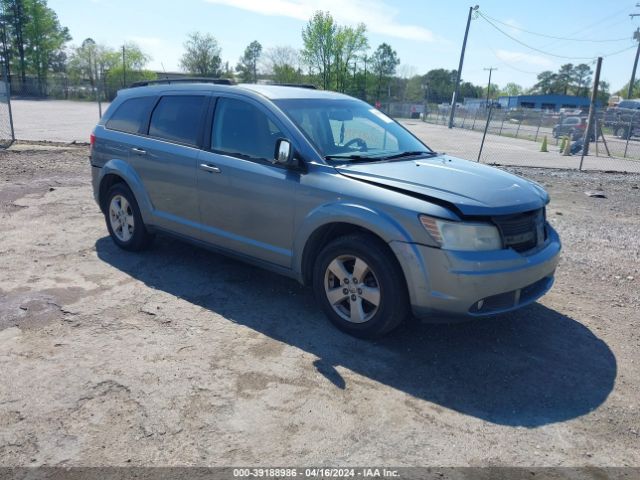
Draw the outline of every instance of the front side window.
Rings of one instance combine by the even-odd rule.
[[[149,135],[158,138],[194,146],[198,144],[199,135],[203,117],[208,104],[208,97],[202,96],[164,96],[160,101],[154,110],[151,119],[149,129]]]
[[[147,115],[154,102],[156,97],[150,96],[127,99],[118,107],[114,113],[106,123],[106,128],[127,133],[139,133],[140,129],[147,118]]]
[[[213,122],[211,144],[212,150],[232,155],[257,159],[273,160],[275,155],[275,147],[277,140],[283,136],[276,124],[261,110],[255,106],[244,101],[231,98],[220,98],[217,103]]]
[[[378,110],[363,102],[355,100],[307,99],[287,99],[275,101],[278,105],[300,129],[322,155],[330,161],[356,160],[360,161],[388,159],[390,157],[401,157],[405,154],[415,153],[434,154],[431,150],[398,124]]]

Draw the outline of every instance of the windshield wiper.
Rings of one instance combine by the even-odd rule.
[[[325,159],[330,160],[339,160],[360,161],[375,161],[379,158],[354,154],[353,154],[351,155],[329,155],[325,156]]]
[[[430,157],[439,155],[437,152],[429,151],[407,151],[387,156],[369,156],[356,154],[348,155],[329,155],[325,156],[325,159],[330,160],[348,160],[352,162],[381,162],[398,159],[417,156]]]
[[[390,160],[410,157],[417,156],[426,156],[430,157],[433,156],[437,156],[438,154],[437,152],[429,151],[404,151],[406,152],[401,152],[397,154],[381,157],[379,158],[385,160]]]

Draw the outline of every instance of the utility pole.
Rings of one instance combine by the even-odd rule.
[[[452,128],[453,126],[456,104],[459,94],[459,89],[461,78],[461,72],[463,67],[464,57],[471,19],[473,12],[478,10],[480,6],[476,5],[472,7],[469,7],[469,11],[461,53],[454,92],[452,99],[448,128]]]
[[[637,29],[634,33],[634,39],[638,42],[638,46],[636,52],[635,59],[630,80],[627,97],[629,99],[631,99],[633,95],[633,88],[635,81],[635,77],[639,58],[640,54],[640,29]]]
[[[631,99],[633,95],[633,90],[638,61],[640,54],[640,29],[636,29],[634,33],[634,39],[638,42],[638,46],[636,52],[635,59],[633,67],[630,81],[627,95],[627,99]],[[629,14],[632,20],[635,16],[640,16],[638,13]],[[640,7],[640,3],[636,3],[636,7]]]
[[[595,131],[594,126],[594,120],[598,90],[599,86],[600,76],[602,61],[602,57],[598,57],[597,60],[596,68],[591,96],[590,106],[586,130],[583,142],[582,153],[579,168],[579,170],[582,170],[584,157],[589,154],[589,143],[591,136],[591,132]],[[594,133],[597,137],[597,132]]]
[[[499,69],[495,67],[490,67],[489,68],[485,68],[482,70],[486,71],[489,71],[489,76],[487,90],[487,95],[486,102],[487,108],[489,105],[490,92],[492,71],[497,70]]]
[[[122,54],[123,74],[123,88],[126,88],[126,70],[125,51],[125,45],[123,45],[122,48]]]

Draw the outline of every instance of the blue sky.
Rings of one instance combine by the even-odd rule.
[[[457,69],[468,9],[473,2],[457,0],[223,0],[181,0],[177,2],[160,2],[156,0],[49,0],[49,5],[58,13],[61,23],[69,28],[75,45],[88,37],[116,48],[126,41],[135,41],[153,57],[150,68],[177,72],[184,41],[189,32],[200,31],[214,34],[221,46],[223,60],[234,66],[248,43],[256,39],[266,48],[283,45],[301,48],[301,30],[312,12],[319,9],[328,10],[340,24],[366,23],[372,51],[382,42],[390,43],[401,59],[400,74],[422,74],[433,68]],[[488,77],[484,67],[498,67],[491,80],[502,86],[512,81],[527,87],[536,83],[536,74],[543,70],[555,70],[564,63],[592,63],[594,57],[628,49],[620,54],[604,57],[602,76],[616,90],[629,80],[635,54],[633,32],[640,24],[640,17],[630,18],[629,13],[640,13],[635,1],[611,0],[567,0],[511,1],[485,0],[480,3],[480,12],[502,23],[494,23],[514,39],[499,32],[481,17],[472,21],[462,79],[485,85]],[[560,41],[547,36],[564,37],[589,41]],[[532,35],[525,30],[548,36]],[[523,43],[542,51],[532,50]]]

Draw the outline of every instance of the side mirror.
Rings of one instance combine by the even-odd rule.
[[[274,163],[285,165],[291,165],[293,158],[293,149],[291,144],[288,140],[284,139],[279,139],[276,143]]]

